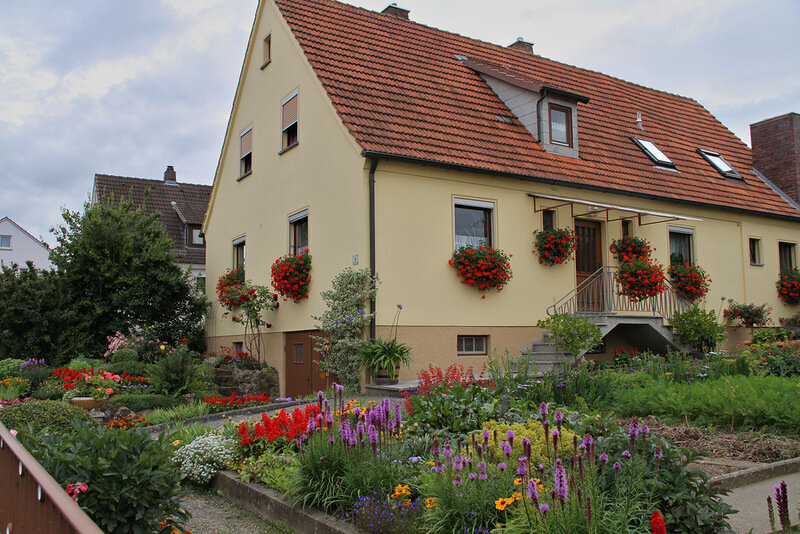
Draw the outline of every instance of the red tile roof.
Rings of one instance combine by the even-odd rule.
[[[94,199],[99,202],[106,198],[118,200],[130,197],[135,207],[144,205],[147,213],[161,213],[161,220],[165,226],[167,234],[175,244],[174,253],[184,256],[176,262],[186,264],[205,264],[205,246],[187,246],[185,242],[185,223],[201,225],[212,187],[206,185],[129,177],[95,174]],[[145,202],[145,193],[149,189],[149,195]]]
[[[800,213],[753,173],[750,149],[696,101],[519,51],[449,33],[406,20],[328,0],[275,0],[342,120],[365,153],[463,167],[593,189],[599,189],[800,219]],[[476,71],[463,64],[456,55],[518,73],[534,83],[590,97],[588,104],[578,104],[579,159],[549,154],[515,118],[510,125],[499,121],[496,116],[510,116],[509,110]],[[631,135],[652,140],[675,163],[678,172],[657,168],[631,140]],[[744,176],[744,182],[724,178],[695,151],[700,148],[718,152]],[[643,113],[644,133],[635,125],[637,111]]]

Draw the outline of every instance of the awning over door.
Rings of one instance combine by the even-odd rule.
[[[527,193],[533,199],[535,212],[570,205],[573,217],[584,215],[599,215],[605,212],[605,220],[608,222],[637,217],[639,226],[662,223],[679,220],[686,221],[703,221],[700,218],[642,209],[577,199],[539,194]],[[579,211],[575,210],[577,205]]]

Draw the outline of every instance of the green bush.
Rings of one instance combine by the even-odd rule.
[[[571,317],[566,314],[558,314],[538,321],[537,326],[541,328],[552,332],[554,342],[559,349],[568,351],[576,357],[599,346],[602,342],[602,332],[598,326],[581,317]]]
[[[138,362],[140,359],[138,354],[135,350],[128,348],[120,348],[113,354],[111,359],[112,363],[131,362]]]
[[[68,363],[66,367],[72,370],[89,369],[93,369],[97,370],[103,368],[106,364],[105,360],[97,359],[93,359],[86,357],[80,357],[72,360]]]
[[[88,412],[69,403],[61,401],[47,400],[33,401],[7,406],[0,411],[0,420],[7,428],[19,430],[29,424],[34,432],[39,432],[49,429],[50,431],[67,433],[73,430],[73,423],[77,421],[93,425],[93,420]]]
[[[773,343],[773,342],[790,340],[793,336],[793,331],[782,328],[775,328],[763,327],[756,330],[751,339],[751,343],[756,344]]]
[[[219,389],[215,381],[216,369],[212,366],[204,363],[202,364],[196,365],[196,372],[192,380],[189,392],[199,397],[203,397],[211,395],[215,396],[219,394]]]
[[[755,366],[760,372],[776,376],[784,376],[788,377],[800,375],[800,341],[790,341],[759,344],[751,344],[741,353],[745,357],[751,358]]]
[[[161,423],[182,421],[191,418],[209,414],[213,411],[211,405],[201,402],[195,402],[193,403],[163,408],[157,408],[147,413],[147,417],[150,421],[151,425],[161,424]]]
[[[23,362],[22,360],[10,358],[5,358],[7,359],[0,360],[0,380],[6,379],[11,377],[20,376],[20,366]]]
[[[192,383],[197,373],[197,354],[189,350],[186,345],[181,345],[173,353],[163,357],[150,367],[150,378],[155,391],[169,395],[176,396],[190,392]]]
[[[108,364],[104,366],[107,371],[120,375],[125,372],[132,376],[148,376],[150,371],[150,366],[142,361],[124,361],[122,362]]]
[[[30,381],[19,377],[13,377],[4,380],[0,380],[0,400],[6,401],[10,401],[27,396],[30,391]]]
[[[37,389],[41,383],[52,376],[52,370],[46,365],[35,365],[30,365],[21,368],[19,376],[30,381],[30,387],[33,389]]]
[[[118,533],[161,533],[158,521],[166,521],[169,527],[178,527],[188,517],[179,500],[184,493],[180,486],[180,473],[172,467],[170,446],[161,438],[154,442],[144,430],[104,429],[93,426],[83,426],[70,435],[19,432],[18,437],[42,465],[62,487],[80,481],[88,486],[87,491],[79,496],[78,503],[103,531]]]
[[[700,309],[696,304],[690,309],[684,312],[676,312],[670,320],[670,324],[675,330],[683,343],[691,344],[695,349],[705,352],[714,351],[719,343],[725,338],[725,325],[718,324],[715,310],[705,311]]]
[[[168,395],[148,393],[132,393],[130,394],[125,393],[114,395],[110,400],[111,404],[123,405],[137,413],[145,410],[149,410],[157,408],[167,408],[177,406],[183,403],[182,400]]]
[[[248,458],[242,463],[239,478],[244,482],[256,481],[282,493],[287,493],[290,487],[289,482],[293,474],[291,463],[282,456],[268,452],[256,457]]]

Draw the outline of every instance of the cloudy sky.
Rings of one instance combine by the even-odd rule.
[[[101,0],[39,0],[35,2],[0,0],[0,218],[7,216],[53,245],[50,227],[59,224],[61,209],[79,210],[89,197],[95,172],[160,179],[167,164],[175,165],[179,181],[211,184],[257,2],[253,0],[143,0],[120,2]],[[750,123],[789,112],[800,112],[800,2],[794,0],[462,0],[396,0],[411,12],[414,21],[506,46],[521,36],[534,43],[538,55],[614,75],[634,82],[695,98],[748,145]],[[380,11],[389,0],[353,0],[356,5]]]

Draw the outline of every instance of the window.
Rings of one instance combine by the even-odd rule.
[[[554,144],[558,144],[570,147],[573,147],[572,136],[572,116],[570,107],[561,106],[554,104],[549,104],[549,111],[550,135],[550,142]]]
[[[294,255],[299,255],[308,249],[308,209],[302,211],[289,217],[290,229],[290,253]]]
[[[675,167],[675,164],[651,141],[633,137],[631,138],[648,157],[655,163],[660,166],[669,167]]]
[[[297,92],[295,91],[291,96],[286,98],[282,103],[282,151],[290,148],[294,146],[298,143],[298,129],[297,125],[298,119],[298,111]]]
[[[546,209],[542,211],[542,230],[551,230],[555,228],[555,210]]]
[[[204,294],[206,290],[205,286],[206,282],[206,277],[204,276],[197,276],[195,280],[195,282],[197,290]]]
[[[240,178],[249,175],[252,171],[252,127],[249,127],[240,134]]]
[[[191,245],[204,245],[204,238],[202,232],[200,228],[191,228]]]
[[[670,260],[670,264],[694,263],[693,248],[693,230],[687,228],[669,227]]]
[[[298,364],[302,364],[304,361],[304,343],[294,343],[293,346],[293,363]]]
[[[245,269],[246,251],[244,238],[241,238],[234,241],[233,246],[233,269],[240,268],[244,271]]]
[[[749,238],[749,256],[751,265],[762,265],[761,256],[761,240],[757,238]]]
[[[490,202],[464,199],[456,199],[454,209],[455,231],[455,249],[469,245],[475,247],[482,245],[489,247],[493,245],[492,234],[492,216],[494,204]]]
[[[0,235],[0,248],[11,248],[11,235]]]
[[[702,155],[719,173],[726,177],[740,179],[742,179],[741,174],[736,171],[720,154],[708,150],[698,149],[698,153]]]
[[[487,355],[488,336],[465,336],[459,335],[457,341],[457,355]]]
[[[781,272],[793,270],[797,267],[796,254],[796,245],[792,243],[780,242],[778,243],[779,253],[779,264]]]
[[[238,354],[244,352],[244,349],[243,342],[233,342],[233,351]]]
[[[271,62],[271,34],[265,37],[263,41],[263,62],[260,68],[263,69]]]
[[[623,238],[626,238],[631,236],[632,234],[631,229],[632,225],[632,221],[628,220],[622,220],[621,223],[621,234]]]

